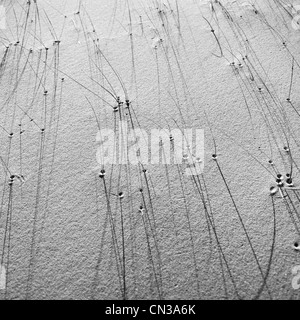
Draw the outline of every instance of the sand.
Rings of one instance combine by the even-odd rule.
[[[0,87],[0,188],[1,192],[0,223],[1,263],[0,299],[288,299],[300,299],[300,292],[296,280],[300,257],[295,245],[299,240],[299,110],[300,58],[298,49],[300,34],[297,25],[296,1],[221,1],[217,2],[192,0],[148,1],[144,0],[114,1],[103,0],[75,1],[44,0],[37,3],[2,1],[6,11],[6,28],[0,31]],[[165,134],[160,163],[98,164],[103,155],[99,150],[100,129],[116,134],[113,145],[119,147],[120,121],[132,131],[124,136],[134,142],[144,155],[150,147],[146,142],[153,130],[161,130]],[[196,151],[185,147],[178,163],[165,163],[171,144],[169,130],[185,130],[204,130],[204,157],[199,149],[201,162],[197,162]],[[201,171],[194,175],[188,175],[186,160],[199,164]],[[133,158],[138,162],[142,160],[129,142]],[[278,188],[276,180],[278,174],[282,174],[283,186]],[[292,176],[293,188],[288,188],[286,173]],[[149,150],[149,157],[157,156],[156,148]],[[270,187],[276,187],[272,196]]]

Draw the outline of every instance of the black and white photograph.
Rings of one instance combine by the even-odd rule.
[[[147,319],[160,315],[200,316],[199,301],[300,300],[300,0],[1,0],[0,5],[0,300],[85,300],[101,302],[101,315]]]

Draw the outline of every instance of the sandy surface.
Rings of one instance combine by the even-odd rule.
[[[299,49],[300,31],[293,28],[292,19],[297,16],[290,4],[297,5],[297,1],[203,1],[199,0],[141,1],[96,0],[76,1],[43,0],[36,3],[5,1],[7,29],[1,30],[0,103],[0,189],[1,193],[0,220],[1,266],[0,299],[124,299],[257,299],[300,299],[300,289],[292,288],[293,268],[300,265],[299,251],[293,245],[300,240],[299,145],[300,58]],[[186,176],[186,164],[110,165],[100,166],[96,157],[99,144],[95,139],[100,128],[120,132],[119,119],[134,127],[150,132],[154,129],[205,129],[205,154],[203,175]],[[276,185],[276,175],[283,174],[284,185],[271,197],[270,188]],[[116,97],[131,102],[128,110],[124,104],[115,113]],[[286,173],[292,175],[295,189],[286,189]],[[101,169],[106,171],[104,179],[98,176]],[[136,146],[145,146],[142,138]],[[16,175],[10,186],[10,175]],[[162,148],[169,148],[166,140]],[[217,153],[217,162],[211,157]],[[121,191],[125,198],[118,198]]]

